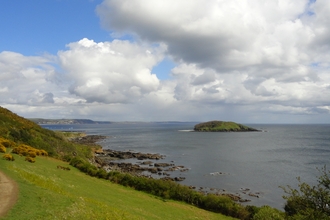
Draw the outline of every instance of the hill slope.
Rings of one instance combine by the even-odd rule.
[[[69,160],[72,155],[76,155],[80,156],[84,158],[88,158],[92,156],[92,152],[90,148],[77,144],[72,143],[66,140],[62,134],[49,130],[45,129],[31,121],[19,116],[12,112],[4,108],[0,107],[0,137],[13,141],[18,144],[26,144],[38,149],[42,149],[47,151],[49,155],[53,157],[62,159]]]
[[[67,163],[52,158],[42,157],[38,157],[36,164],[24,161],[24,157],[15,156],[15,161],[8,161],[0,159],[0,169],[19,184],[19,198],[16,204],[3,219],[13,220],[17,219],[201,219],[222,219],[226,220],[233,219],[222,215],[206,211],[184,203],[161,199],[129,188],[114,184],[109,181],[91,177],[83,173],[72,167],[70,171],[67,170],[57,169],[57,166],[68,167]],[[0,153],[1,158],[4,153]]]

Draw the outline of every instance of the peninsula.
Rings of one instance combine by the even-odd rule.
[[[210,121],[208,122],[200,123],[195,125],[194,127],[194,131],[201,132],[242,132],[261,131],[244,125],[235,123],[235,122],[215,121]]]

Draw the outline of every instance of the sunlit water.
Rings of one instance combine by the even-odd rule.
[[[325,165],[329,165],[330,147],[330,125],[249,125],[252,127],[263,130],[263,132],[230,132],[226,133],[216,132],[209,133],[203,132],[191,132],[195,123],[149,123],[121,124],[115,123],[113,124],[85,125],[43,125],[50,129],[75,130],[84,131],[89,134],[97,134],[109,136],[108,138],[100,143],[103,147],[121,151],[128,150],[146,153],[159,153],[167,156],[162,162],[174,161],[175,165],[182,165],[189,168],[189,172],[178,172],[174,175],[186,177],[182,184],[191,185],[198,187],[223,189],[231,193],[237,193],[247,199],[253,200],[244,204],[267,205],[282,209],[284,204],[282,197],[284,193],[280,186],[290,185],[296,187],[298,183],[296,177],[300,176],[303,182],[314,183],[319,173],[316,168],[321,168]],[[242,188],[247,188],[253,193],[259,193],[259,198],[248,196],[242,193]],[[220,171],[223,175],[213,175]]]

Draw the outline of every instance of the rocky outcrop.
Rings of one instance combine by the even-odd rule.
[[[144,153],[128,151],[117,151],[109,149],[103,149],[103,151],[101,152],[96,152],[96,156],[101,157],[109,157],[113,159],[128,159],[135,158],[139,160],[144,160],[148,159],[159,160],[165,158],[165,156],[163,155],[158,154]]]
[[[98,164],[98,167],[101,167],[107,171],[118,171],[123,172],[130,173],[134,175],[141,175],[150,177],[161,176],[165,176],[160,179],[175,181],[182,181],[186,178],[182,177],[170,177],[170,172],[177,171],[183,172],[189,170],[183,166],[177,166],[172,163],[155,163],[150,160],[157,160],[164,159],[166,156],[158,154],[144,153],[128,151],[117,151],[109,149],[105,149],[103,150],[99,150],[95,152],[95,157],[94,161]],[[126,162],[124,161],[128,159],[134,159],[137,161],[134,163]]]

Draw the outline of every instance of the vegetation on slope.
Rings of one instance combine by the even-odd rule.
[[[76,144],[70,142],[60,133],[45,129],[31,121],[21,117],[4,108],[0,107],[0,136],[13,142],[17,144],[24,144],[32,146],[35,148],[47,151],[49,156],[60,159],[68,161],[74,156],[79,156],[83,158],[92,158],[92,149],[88,147],[82,145]]]
[[[235,122],[215,121],[210,121],[208,122],[200,123],[194,126],[194,130],[196,131],[203,132],[235,132],[254,131],[259,131],[259,130],[240,124],[235,123]]]
[[[15,156],[15,161],[8,161],[0,159],[0,169],[19,184],[19,197],[16,204],[3,219],[5,220],[34,219],[142,219],[219,219],[228,220],[232,218],[215,213],[206,211],[184,203],[166,200],[137,191],[130,188],[121,186],[102,179],[93,178],[73,168],[69,170],[58,169],[57,167],[68,167],[68,163],[54,159],[49,157],[39,156],[36,163],[29,163],[24,161],[24,157]],[[5,154],[0,153],[0,158]]]

